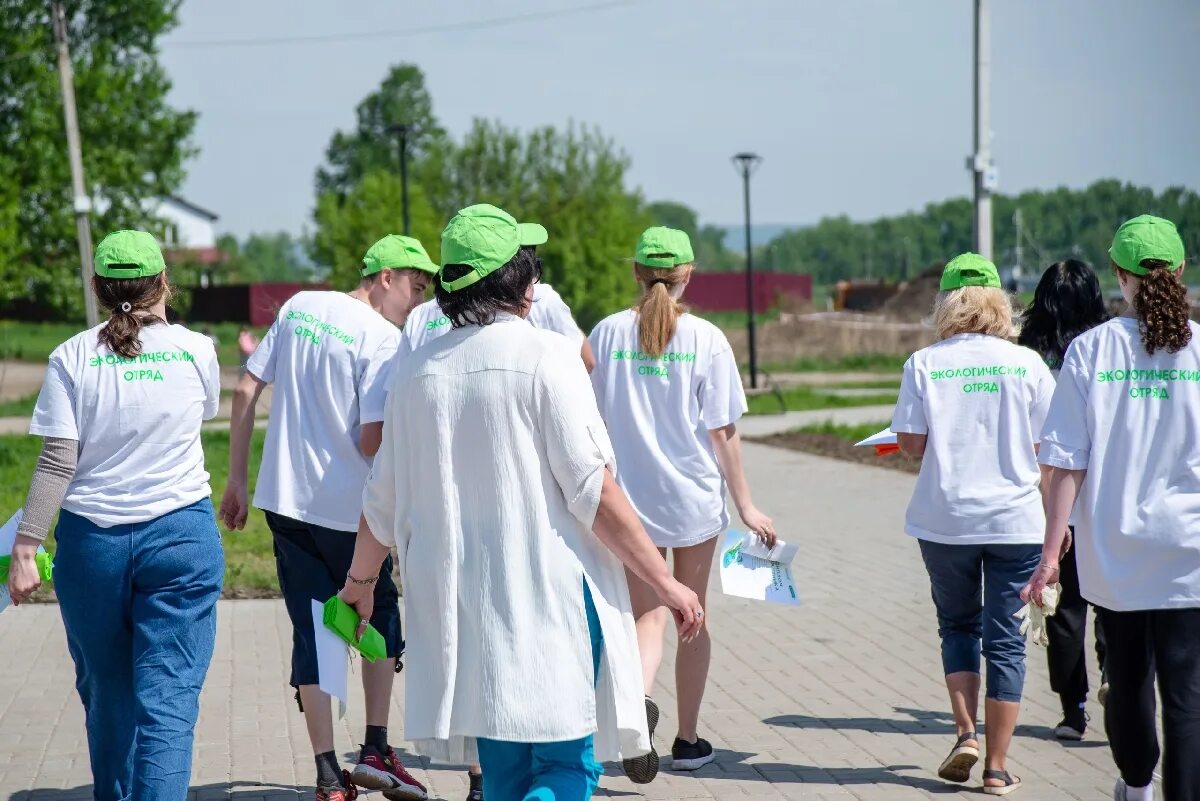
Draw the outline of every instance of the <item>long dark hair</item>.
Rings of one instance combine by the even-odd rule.
[[[1050,367],[1056,369],[1061,366],[1066,350],[1075,337],[1106,321],[1109,317],[1097,276],[1089,266],[1079,260],[1070,259],[1054,263],[1045,271],[1035,290],[1033,300],[1021,315],[1021,329],[1017,343],[1038,352]]]
[[[435,287],[435,296],[439,306],[455,328],[467,325],[488,325],[494,322],[498,313],[520,314],[524,306],[526,290],[540,277],[541,263],[533,246],[522,246],[508,263],[473,284],[453,292],[445,290],[439,280]],[[465,265],[452,264],[443,266],[441,276],[448,281],[456,280],[475,268]]]
[[[1175,353],[1185,348],[1191,342],[1190,307],[1186,287],[1170,264],[1164,261],[1147,259],[1141,262],[1141,266],[1150,270],[1141,280],[1133,300],[1133,309],[1138,322],[1142,343],[1148,354],[1152,355],[1158,350],[1165,350],[1169,353]]]
[[[123,279],[94,276],[93,285],[98,301],[111,315],[98,334],[99,343],[107,346],[110,351],[125,358],[133,358],[141,354],[140,330],[144,325],[166,322],[148,311],[171,292],[164,272],[151,276]]]

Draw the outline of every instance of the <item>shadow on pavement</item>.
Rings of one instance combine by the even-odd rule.
[[[283,784],[233,781],[190,786],[186,801],[219,801],[245,799],[251,801],[295,801],[300,798],[312,798],[312,787],[299,787]],[[94,788],[90,784],[69,789],[45,789],[23,790],[7,796],[7,801],[92,801]]]

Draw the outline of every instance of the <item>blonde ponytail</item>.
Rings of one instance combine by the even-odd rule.
[[[638,325],[639,347],[646,354],[656,357],[663,355],[676,330],[678,318],[686,312],[686,308],[672,296],[672,290],[687,280],[691,271],[691,264],[665,269],[656,269],[635,263],[635,271],[638,281],[643,285],[643,295],[634,308],[638,314]]]

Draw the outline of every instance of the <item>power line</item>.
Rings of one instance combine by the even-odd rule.
[[[434,33],[482,29],[517,24],[524,22],[595,12],[634,4],[635,0],[611,0],[589,5],[485,19],[387,31],[368,31],[353,33],[271,37],[246,39],[164,41],[162,46],[173,47],[250,47],[289,44],[316,44],[369,39],[398,38]]]

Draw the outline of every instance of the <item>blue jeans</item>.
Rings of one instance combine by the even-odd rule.
[[[479,738],[478,745],[480,766],[483,770],[484,796],[489,801],[586,801],[592,797],[604,769],[594,759],[592,735],[577,740],[547,743],[520,743]],[[598,676],[599,663],[603,649],[603,635],[590,592],[585,581],[584,590],[587,621],[591,642],[594,676]]]
[[[1024,606],[1018,594],[1040,562],[1041,545],[949,545],[920,540],[921,553],[931,581],[932,597],[937,613],[944,673],[980,672],[981,651],[987,662],[986,686],[987,698],[1008,702],[1021,701],[1025,672],[1025,639],[1019,632],[1020,621],[1013,616]]]
[[[203,500],[150,521],[103,528],[64,510],[57,525],[54,579],[70,652],[76,666],[76,685],[85,710],[95,801],[183,801],[187,797],[199,694],[213,653],[216,625],[216,604],[223,582],[223,551],[210,499]]]

